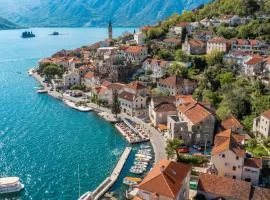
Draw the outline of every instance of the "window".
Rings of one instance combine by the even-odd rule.
[[[236,160],[239,160],[239,156],[236,156]]]
[[[231,177],[234,179],[236,179],[236,176]]]
[[[233,166],[233,171],[237,170],[236,169],[236,166]]]
[[[222,158],[225,158],[225,154],[222,154]]]

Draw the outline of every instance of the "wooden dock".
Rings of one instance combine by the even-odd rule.
[[[131,147],[126,147],[126,148],[122,154],[116,166],[110,176],[105,179],[93,192],[87,192],[78,199],[80,200],[97,200],[101,198],[112,186],[117,180],[121,172],[126,161],[127,160],[132,149]]]

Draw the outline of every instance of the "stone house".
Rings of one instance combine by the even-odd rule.
[[[141,32],[138,32],[134,34],[134,40],[136,41],[137,45],[144,45],[145,41],[145,34]]]
[[[252,55],[254,56],[250,56],[243,64],[243,71],[245,75],[250,76],[254,76],[262,74],[264,69],[264,61],[263,57],[262,57],[258,55]]]
[[[161,78],[165,75],[166,71],[170,64],[168,61],[156,59],[146,59],[143,63],[142,68],[143,68],[145,72],[150,71],[152,72],[150,76],[154,81],[155,81],[160,78]]]
[[[175,104],[176,99],[175,96],[163,96],[159,97],[153,97],[149,105],[149,117],[153,125],[156,127],[161,124],[167,124],[167,117],[170,115],[174,115],[178,112],[177,111]]]
[[[96,76],[94,72],[89,71],[89,72],[86,73],[81,80],[81,83],[87,87],[88,88],[92,88],[96,87],[100,85],[100,80],[99,76]]]
[[[164,160],[160,160],[154,166],[151,170],[143,180],[138,186],[138,193],[134,199],[147,200],[189,200],[189,185],[191,173],[191,166],[185,164],[172,161]]]
[[[216,38],[211,39],[207,41],[207,54],[211,53],[213,51],[218,51],[226,53],[227,52],[230,50],[230,46],[231,46],[229,41],[224,38],[220,37],[216,37]]]
[[[187,22],[181,22],[176,25],[170,28],[170,31],[176,34],[177,35],[182,35],[184,31],[185,30],[189,31],[189,23]]]
[[[222,120],[220,126],[222,130],[226,130],[230,129],[234,132],[240,133],[244,133],[244,127],[235,117],[231,115],[232,116],[227,117],[226,119]]]
[[[182,103],[177,107],[178,111],[176,115],[168,116],[167,123],[169,137],[172,139],[177,138],[183,139],[185,144],[189,146],[196,145],[200,146],[211,145],[213,141],[213,139],[215,128],[215,124],[216,120],[210,109],[206,106],[190,98],[187,102]]]
[[[186,39],[184,43],[182,45],[182,50],[186,52],[187,54],[192,55],[201,55],[206,53],[206,43],[205,43],[202,41],[198,39]]]
[[[147,112],[146,106],[146,102],[147,98],[142,96],[131,93],[126,91],[122,91],[118,96],[121,106],[121,111],[131,116],[135,116],[138,117],[142,116],[146,116]]]
[[[184,78],[174,75],[163,79],[162,79],[158,81],[157,88],[163,91],[165,91],[169,93],[169,95],[173,96],[181,94],[192,94],[193,92],[196,88],[196,83],[188,79],[184,79]]]
[[[122,56],[128,61],[132,63],[139,64],[145,60],[148,55],[148,52],[146,47],[142,46],[127,46],[129,47],[125,47],[122,52]]]
[[[63,81],[63,87],[66,89],[74,85],[79,85],[81,80],[80,79],[80,75],[75,73],[71,73],[73,72],[66,74],[64,74],[62,79]]]
[[[262,54],[266,53],[266,52],[268,48],[265,42],[263,41],[257,40],[239,39],[232,39],[231,42],[231,49],[234,50],[243,51],[254,54],[259,53],[257,54]]]
[[[270,109],[264,112],[258,117],[254,119],[253,124],[253,131],[256,135],[258,133],[260,134],[266,138],[270,136]]]

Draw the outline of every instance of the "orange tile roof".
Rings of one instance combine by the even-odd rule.
[[[231,199],[238,200],[249,200],[251,189],[251,183],[244,181],[234,179],[225,177],[218,176],[210,174],[201,173],[199,176],[198,187],[198,191],[199,191],[211,194],[215,196]]]
[[[126,48],[125,47],[125,52],[130,53],[136,53],[136,54],[141,52],[141,50],[142,52],[144,48],[145,50],[145,47],[139,46],[130,46]]]
[[[225,38],[221,37],[218,37],[208,40],[209,43],[227,43],[227,40]]]
[[[166,66],[169,62],[165,60],[155,59],[148,59],[144,62],[147,62],[149,64],[156,64],[161,67],[162,67]]]
[[[154,110],[159,113],[166,112],[177,111],[177,109],[175,105],[171,103],[165,102],[163,102],[155,106]]]
[[[230,117],[226,119],[221,122],[221,127],[226,130],[229,129],[234,128],[238,128],[242,129],[244,128],[240,122],[233,116],[230,116]]]
[[[192,39],[188,40],[188,43],[193,46],[204,47],[206,45],[203,41],[196,39]]]
[[[269,119],[270,121],[270,109],[266,111],[261,114],[263,116]]]
[[[255,168],[262,168],[262,159],[260,158],[245,158],[244,162],[244,166]]]
[[[190,172],[191,168],[189,165],[166,160],[160,160],[147,175],[144,179],[139,185],[138,187],[141,191],[142,190],[171,198],[176,198],[178,193],[180,190],[183,184],[184,179],[185,179],[189,172]]]
[[[95,78],[94,72],[89,71],[89,72],[86,73],[84,77],[84,78],[89,79],[93,78],[94,76]]]
[[[168,129],[166,124],[158,124],[158,127],[160,131],[164,131]]]
[[[119,90],[125,87],[125,84],[119,83],[112,83],[106,86],[108,87],[106,88],[114,90]]]
[[[184,27],[185,27],[189,25],[189,23],[187,22],[180,22],[175,26]]]
[[[190,105],[188,104],[193,104],[198,102],[192,97],[194,96],[190,95],[178,95],[177,94],[176,99],[179,104],[179,105],[184,104],[186,106]]]
[[[135,99],[136,95],[125,91],[124,91],[122,92],[118,95],[119,100],[120,99],[123,99],[131,102]]]
[[[194,125],[202,121],[211,115],[212,115],[206,108],[199,103],[190,103],[188,104],[183,104],[178,107],[178,110],[190,120]]]
[[[136,196],[131,200],[143,200],[143,199],[137,196]]]
[[[164,39],[163,42],[168,43],[172,43],[176,45],[179,44],[181,44],[181,40],[180,39],[170,38],[166,38],[168,39]]]
[[[259,56],[254,56],[244,64],[251,65],[255,65],[260,63],[263,62],[263,58]]]
[[[181,77],[179,77],[175,75],[168,77],[164,79],[162,79],[158,82],[161,84],[168,86],[185,86],[193,84],[193,82],[188,79],[185,79]]]
[[[241,157],[245,157],[245,151],[243,147],[240,142],[240,139],[241,141],[242,137],[237,137],[237,134],[233,134],[230,128],[229,130],[223,131],[221,132],[216,135],[215,138],[214,146],[212,150],[212,156],[214,156],[223,152],[229,150],[233,151],[236,155]]]
[[[126,86],[129,88],[138,91],[136,90],[146,89],[146,88],[143,84],[138,81],[134,81],[130,83]]]

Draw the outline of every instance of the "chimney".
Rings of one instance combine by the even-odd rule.
[[[160,168],[161,173],[163,173],[165,169],[165,166],[162,165]]]

